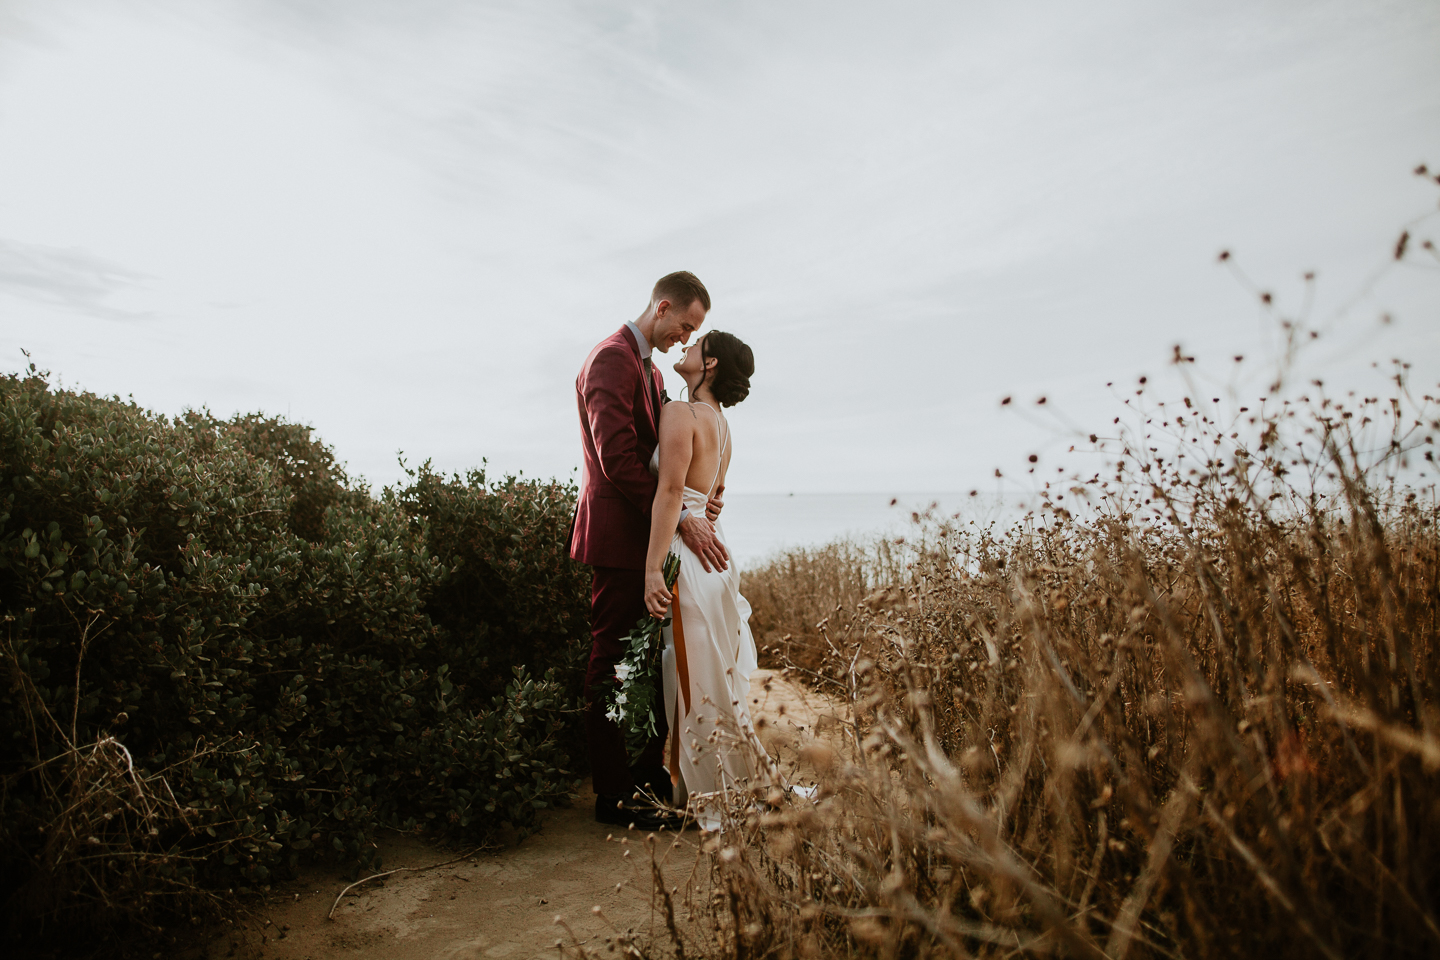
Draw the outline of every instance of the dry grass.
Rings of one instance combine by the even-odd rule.
[[[863,545],[848,541],[838,541],[819,548],[793,550],[779,554],[757,569],[742,573],[741,592],[752,605],[751,625],[763,667],[787,666],[802,675],[811,675],[823,668],[828,655],[833,652],[832,636],[846,642],[856,627],[858,613],[871,606],[886,607],[902,599],[899,591],[890,586],[897,580],[897,555],[886,542]]]
[[[744,580],[761,644],[855,718],[844,739],[812,746],[808,760],[825,774],[814,803],[768,782],[737,798],[729,828],[705,840],[704,881],[685,891],[657,872],[657,905],[666,922],[624,946],[631,956],[775,957],[1424,957],[1440,955],[1440,643],[1440,505],[1399,482],[1427,465],[1439,425],[1433,397],[1413,397],[1397,363],[1394,399],[1321,397],[1240,412],[1224,424],[1196,404],[1147,406],[1143,387],[1133,405],[1135,428],[1098,445],[1110,454],[1110,473],[1043,485],[1038,511],[1008,532],[933,522],[904,558],[844,544],[782,556]]]
[[[36,930],[7,929],[4,934],[17,940],[44,938],[58,949],[91,940],[96,929],[113,933],[164,932],[160,922],[187,916],[194,925],[222,914],[227,906],[219,895],[195,883],[195,871],[216,844],[201,835],[194,811],[178,802],[167,781],[173,769],[151,772],[138,768],[128,748],[112,735],[99,735],[87,743],[78,734],[79,692],[73,694],[68,717],[57,717],[34,684],[11,637],[0,640],[0,664],[10,696],[22,705],[30,730],[13,732],[40,741],[42,731],[52,731],[63,747],[50,758],[0,780],[0,794],[27,780],[53,813],[43,826],[43,846],[34,855],[35,869],[15,891],[13,916],[35,924]],[[183,762],[195,763],[226,746],[220,743],[191,750]],[[76,673],[82,671],[90,628],[84,629]],[[21,806],[22,817],[32,812]]]

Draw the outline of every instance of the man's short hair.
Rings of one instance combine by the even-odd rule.
[[[652,291],[652,303],[667,300],[678,310],[685,311],[695,300],[699,300],[707,314],[711,308],[711,301],[707,289],[694,274],[688,271],[677,271],[661,278],[655,285]]]

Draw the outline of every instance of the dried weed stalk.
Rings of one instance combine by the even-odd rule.
[[[1194,392],[1180,405],[1149,405],[1144,383],[1131,401],[1135,426],[1096,444],[1111,455],[1112,472],[1045,486],[1042,509],[1011,530],[933,523],[903,570],[842,547],[784,557],[745,581],[766,634],[790,635],[798,672],[848,705],[855,735],[810,746],[810,758],[825,774],[816,800],[788,797],[777,780],[736,799],[732,825],[704,842],[709,880],[692,888],[686,914],[631,951],[637,956],[814,957],[1419,957],[1440,955],[1440,711],[1437,706],[1440,606],[1440,505],[1404,485],[1432,469],[1437,400],[1411,393],[1407,365],[1396,363],[1392,397],[1332,397],[1314,382],[1298,400],[1261,402],[1221,418],[1212,398]],[[1291,346],[1309,335],[1294,321],[1284,328]]]
[[[9,697],[22,705],[28,729],[13,733],[30,744],[28,767],[0,776],[0,793],[37,798],[33,805],[15,805],[17,820],[34,819],[40,846],[23,851],[34,869],[11,895],[13,922],[26,924],[5,933],[18,942],[48,936],[50,943],[65,944],[68,930],[163,931],[162,922],[188,916],[193,924],[221,915],[226,901],[195,882],[195,869],[215,845],[198,836],[193,814],[176,800],[166,780],[169,769],[154,773],[139,770],[124,743],[105,733],[86,743],[78,738],[79,678],[98,617],[83,626],[76,670],[76,689],[67,718],[58,718],[35,685],[11,636],[0,647]],[[194,763],[228,745],[200,746],[185,762]],[[60,745],[48,753],[43,745]],[[10,837],[26,834],[17,828]]]

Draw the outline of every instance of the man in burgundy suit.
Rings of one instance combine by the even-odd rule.
[[[576,381],[584,456],[581,488],[570,544],[570,557],[592,567],[592,650],[585,683],[587,745],[592,768],[597,821],[648,830],[674,825],[674,819],[636,795],[642,791],[658,796],[670,791],[670,778],[662,763],[666,724],[662,716],[659,734],[632,769],[619,726],[605,716],[604,699],[615,683],[615,666],[624,653],[620,641],[647,612],[643,597],[644,567],[649,540],[651,508],[658,482],[647,467],[658,445],[659,412],[665,400],[663,378],[652,362],[653,350],[664,354],[676,343],[687,343],[703,322],[710,307],[709,294],[695,275],[683,270],[658,280],[647,308],[636,321],[626,324],[591,350]],[[681,513],[680,535],[707,568],[725,569],[729,559],[708,518]],[[716,498],[706,511],[713,517],[721,506]]]

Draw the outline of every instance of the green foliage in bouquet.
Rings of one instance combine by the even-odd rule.
[[[585,629],[575,610],[583,576],[565,556],[565,529],[574,489],[513,481],[485,489],[433,486],[375,497],[348,479],[307,427],[258,416],[220,421],[201,411],[167,419],[120,400],[55,389],[32,366],[26,375],[0,377],[0,799],[0,922],[10,937],[69,934],[92,943],[101,933],[198,916],[218,903],[211,892],[263,886],[308,858],[325,857],[358,868],[376,862],[375,829],[417,827],[478,843],[506,827],[521,835],[535,828],[537,811],[568,797],[574,787],[564,746],[574,709],[568,682],[547,671]],[[461,577],[492,591],[496,605],[458,611],[446,591]],[[535,605],[496,612],[529,578],[539,584]]]
[[[633,759],[637,759],[649,741],[658,735],[656,710],[663,710],[661,666],[663,653],[662,630],[671,624],[672,617],[658,619],[648,614],[637,621],[635,628],[620,640],[626,653],[616,666],[616,685],[607,702],[606,716],[620,726],[625,736],[627,749]],[[666,588],[673,593],[680,567],[680,559],[675,553],[669,553],[662,567]]]

